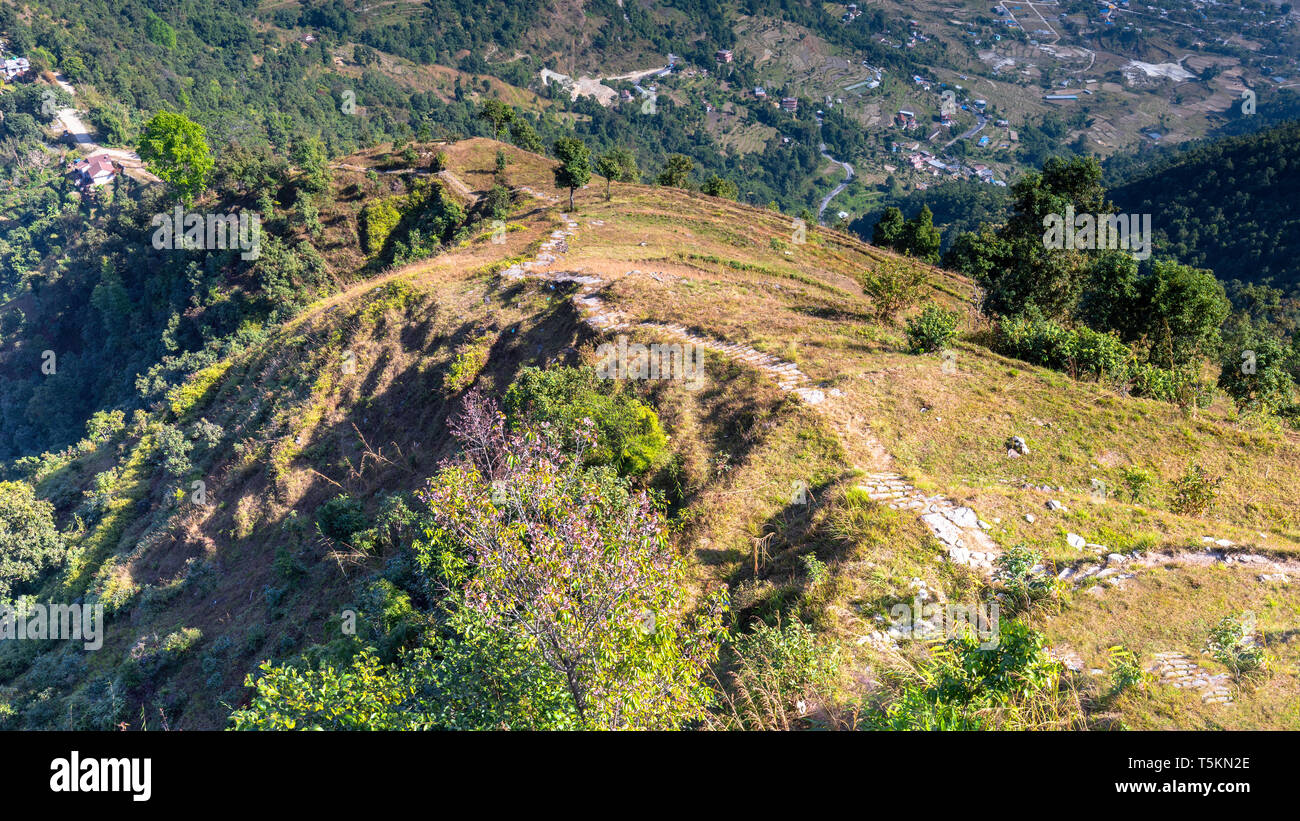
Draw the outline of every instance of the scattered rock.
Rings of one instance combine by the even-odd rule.
[[[1048,510],[1066,512],[1065,506],[1057,500],[1054,499],[1047,501],[1046,506]]]
[[[1086,544],[1086,542],[1083,537],[1077,534],[1071,532],[1066,534],[1067,543],[1072,547],[1076,549],[1083,549]]]
[[[1030,513],[1026,513],[1024,516],[1025,521],[1031,524],[1036,521],[1036,517]]]
[[[1005,446],[1009,451],[1013,451],[1018,455],[1029,455],[1029,450],[1024,439],[1018,436],[1014,436],[1007,440]]]

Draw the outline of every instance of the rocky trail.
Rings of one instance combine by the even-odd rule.
[[[586,325],[603,334],[639,330],[674,337],[756,369],[771,378],[779,388],[811,406],[824,408],[843,395],[839,390],[822,391],[794,364],[744,345],[702,335],[681,324],[640,320],[609,304],[600,294],[608,283],[604,278],[578,270],[558,268],[581,226],[571,214],[560,213],[564,226],[552,232],[533,258],[507,268],[502,275],[511,279],[533,278],[556,284],[577,284],[572,302]],[[1300,560],[1277,560],[1260,554],[1232,551],[1233,543],[1206,535],[1204,549],[1119,553],[1069,532],[1067,542],[1081,552],[1080,560],[1060,568],[1055,578],[1091,595],[1103,595],[1108,588],[1119,588],[1143,570],[1169,565],[1226,566],[1256,573],[1259,580],[1285,585],[1300,574]],[[997,577],[996,560],[1004,552],[990,533],[994,528],[972,509],[941,494],[926,495],[898,472],[878,469],[867,473],[857,487],[873,501],[917,515],[945,549],[944,560],[971,568],[991,583]],[[1204,703],[1232,704],[1231,678],[1213,673],[1195,662],[1191,654],[1180,649],[1156,652],[1146,667],[1160,684],[1197,691]],[[871,434],[855,424],[849,426],[852,435],[869,439],[879,464],[892,465],[892,456]],[[858,641],[893,647],[901,636],[891,629],[872,631]],[[1083,660],[1070,648],[1056,648],[1052,652],[1069,670],[1083,671]],[[515,189],[550,205],[557,205],[561,199],[527,188]],[[628,276],[646,275],[663,282],[666,274],[633,269],[626,272]],[[1040,564],[1031,569],[1032,574],[1045,577],[1057,569]],[[1059,503],[1048,503],[1050,510],[1065,510]],[[1101,676],[1105,671],[1091,668],[1088,673]]]

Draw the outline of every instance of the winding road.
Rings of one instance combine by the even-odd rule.
[[[819,151],[822,157],[834,164],[840,165],[845,171],[845,178],[821,201],[817,216],[818,223],[824,223],[823,215],[832,200],[845,189],[854,177],[854,171],[851,164],[836,159],[827,153],[827,145],[822,141],[819,145]]]

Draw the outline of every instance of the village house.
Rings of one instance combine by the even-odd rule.
[[[9,81],[22,77],[30,71],[30,64],[28,59],[24,57],[16,57],[14,58],[6,58],[3,63],[3,70],[5,79]]]
[[[798,105],[798,100],[794,97],[783,97],[781,103],[781,108],[792,113],[797,111]]]
[[[117,170],[111,157],[105,153],[99,153],[88,156],[77,162],[71,167],[75,182],[84,188],[93,188],[101,186],[112,180]]]
[[[717,50],[715,54],[715,58],[717,62],[726,63],[733,63],[733,51],[728,49]]]

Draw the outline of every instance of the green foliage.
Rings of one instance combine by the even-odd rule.
[[[1173,483],[1170,507],[1173,512],[1186,515],[1201,516],[1209,510],[1218,494],[1218,489],[1224,479],[1219,476],[1214,476],[1199,465],[1191,465],[1182,476]]]
[[[919,301],[927,282],[926,271],[906,261],[890,258],[877,260],[874,267],[862,276],[864,291],[871,300],[874,313],[880,322],[893,323],[898,314],[911,308]]]
[[[668,444],[656,413],[632,394],[624,385],[612,380],[600,379],[592,367],[524,368],[505,394],[504,407],[510,426],[515,429],[527,424],[549,424],[570,442],[574,433],[584,428],[584,420],[591,420],[596,434],[595,444],[586,452],[586,464],[593,466],[611,465],[623,476],[642,475],[661,466],[667,460]]]
[[[1110,214],[1114,208],[1106,201],[1099,164],[1092,158],[1063,159],[1054,157],[1048,160],[1040,173],[1028,173],[1012,187],[1013,213],[1004,226],[961,236],[949,252],[947,263],[972,276],[985,290],[984,310],[994,316],[1015,316],[1036,307],[1047,318],[1063,318],[1072,314],[1089,279],[1089,268],[1099,253],[1047,248],[1044,239],[1045,219],[1052,215],[1065,215],[1068,208],[1079,214]]]
[[[138,153],[152,171],[176,190],[184,202],[191,203],[206,190],[208,176],[216,164],[211,156],[204,128],[183,115],[167,111],[159,111],[145,126],[138,143]]]
[[[511,141],[517,146],[527,151],[540,154],[545,149],[542,141],[536,130],[523,118],[517,117],[510,124]]]
[[[495,333],[485,333],[467,342],[458,349],[449,367],[444,384],[444,391],[449,395],[457,394],[467,389],[472,385],[488,362],[492,347],[497,339]]]
[[[920,354],[942,350],[948,348],[956,338],[961,315],[955,311],[950,311],[932,304],[926,306],[918,316],[908,321],[906,331],[910,353]]]
[[[1121,469],[1121,477],[1128,499],[1134,503],[1141,503],[1147,500],[1150,488],[1155,478],[1154,474],[1139,467],[1130,465]]]
[[[1042,635],[1018,621],[1001,622],[997,647],[983,650],[971,631],[951,639],[933,652],[931,659],[905,674],[897,695],[881,709],[868,716],[869,727],[897,730],[959,730],[1064,729],[1079,726],[1082,713],[1062,686],[1062,667],[1046,653]]]
[[[494,136],[498,136],[515,120],[516,114],[514,110],[507,105],[495,99],[489,99],[484,102],[482,110],[478,114],[479,119],[489,122],[492,127]]]
[[[176,34],[172,27],[152,12],[148,12],[146,18],[146,35],[150,41],[165,48],[176,48]]]
[[[483,204],[484,211],[491,217],[495,219],[503,219],[509,215],[511,204],[511,199],[509,191],[505,186],[497,184],[490,189],[484,199]]]
[[[646,495],[610,497],[608,484],[581,467],[583,443],[571,457],[532,429],[509,434],[495,406],[473,391],[452,430],[465,448],[460,459],[432,478],[420,497],[427,509],[429,538],[415,545],[421,568],[446,584],[462,584],[465,607],[488,627],[524,642],[530,658],[562,677],[580,727],[668,729],[702,718],[711,694],[702,677],[717,655],[726,591],[710,594],[692,618],[685,613],[686,566],[668,542],[663,520]]]
[[[1224,287],[1209,271],[1199,270],[1167,260],[1155,260],[1150,275],[1143,282],[1143,306],[1147,331],[1150,336],[1150,357],[1153,364],[1168,369],[1197,364],[1201,358],[1217,350],[1220,342],[1219,329],[1230,310]]]
[[[1004,601],[1011,613],[1024,611],[1054,596],[1056,587],[1055,581],[1050,575],[1034,568],[1041,563],[1041,555],[1022,544],[1017,544],[1000,554],[995,562],[1005,595]]]
[[[1240,347],[1225,347],[1218,384],[1236,403],[1239,409],[1265,413],[1275,412],[1292,404],[1295,390],[1295,381],[1290,372],[1291,351],[1284,347],[1281,341],[1272,335],[1259,335],[1238,339]]]
[[[1114,333],[1100,333],[1085,327],[1067,329],[1049,320],[1028,315],[1006,318],[998,323],[994,346],[999,352],[1038,365],[1064,371],[1079,379],[1088,374],[1097,380],[1122,378],[1125,374],[1131,351]]]
[[[574,208],[573,198],[575,190],[587,184],[591,175],[591,151],[580,139],[573,137],[563,137],[555,141],[554,152],[560,163],[554,170],[555,183],[557,187],[570,189],[570,210]]]
[[[428,651],[423,649],[405,667],[387,669],[372,652],[364,651],[348,665],[340,669],[328,664],[317,670],[300,670],[291,666],[274,666],[268,661],[260,665],[261,675],[256,678],[249,673],[244,686],[257,688],[248,706],[231,714],[232,730],[389,730],[432,729],[433,721],[422,705],[422,670],[431,663]]]
[[[773,627],[758,620],[752,629],[733,638],[727,683],[720,691],[722,709],[715,711],[715,721],[726,730],[788,730],[795,726],[812,705],[824,704],[836,681],[841,663],[838,648],[797,619]]]
[[[1240,680],[1261,673],[1267,669],[1266,655],[1263,647],[1258,644],[1254,636],[1255,630],[1254,618],[1252,614],[1239,612],[1226,615],[1211,629],[1206,647],[1213,657],[1228,668],[1234,677]]]
[[[735,200],[738,195],[738,187],[734,183],[715,174],[707,178],[701,186],[701,192],[708,195],[731,200]]]
[[[368,253],[377,254],[383,250],[389,238],[401,221],[402,215],[395,197],[369,203],[363,207],[359,217],[363,246]]]
[[[185,477],[192,469],[192,464],[189,457],[193,444],[178,427],[170,425],[162,425],[158,431],[155,438],[158,449],[159,460],[169,475],[176,478]]]
[[[364,505],[362,501],[354,498],[347,494],[341,494],[323,503],[316,511],[316,522],[321,534],[330,539],[350,545],[355,534],[367,528],[369,523],[364,511]]]
[[[606,178],[606,200],[610,199],[611,194],[610,185],[612,181],[631,182],[639,181],[640,175],[634,154],[626,149],[616,147],[599,156],[596,166],[596,172]]]
[[[904,218],[900,208],[890,206],[885,211],[874,227],[870,243],[879,247],[890,248],[897,248],[902,240],[904,228]]]
[[[903,226],[900,251],[932,264],[937,264],[940,258],[941,236],[940,232],[933,224],[933,215],[928,206],[924,204],[919,212]]]
[[[668,155],[665,166],[656,179],[658,185],[668,187],[689,188],[689,176],[694,167],[694,163],[689,157],[679,154]]]
[[[63,562],[67,552],[67,546],[56,528],[53,516],[54,508],[50,503],[37,498],[31,486],[21,482],[0,482],[0,601],[8,599],[19,586],[37,579],[42,572]]]
[[[1117,696],[1135,685],[1144,690],[1147,685],[1155,681],[1155,675],[1142,669],[1138,656],[1132,651],[1125,647],[1116,645],[1108,649],[1108,663],[1111,680],[1111,696]]]

